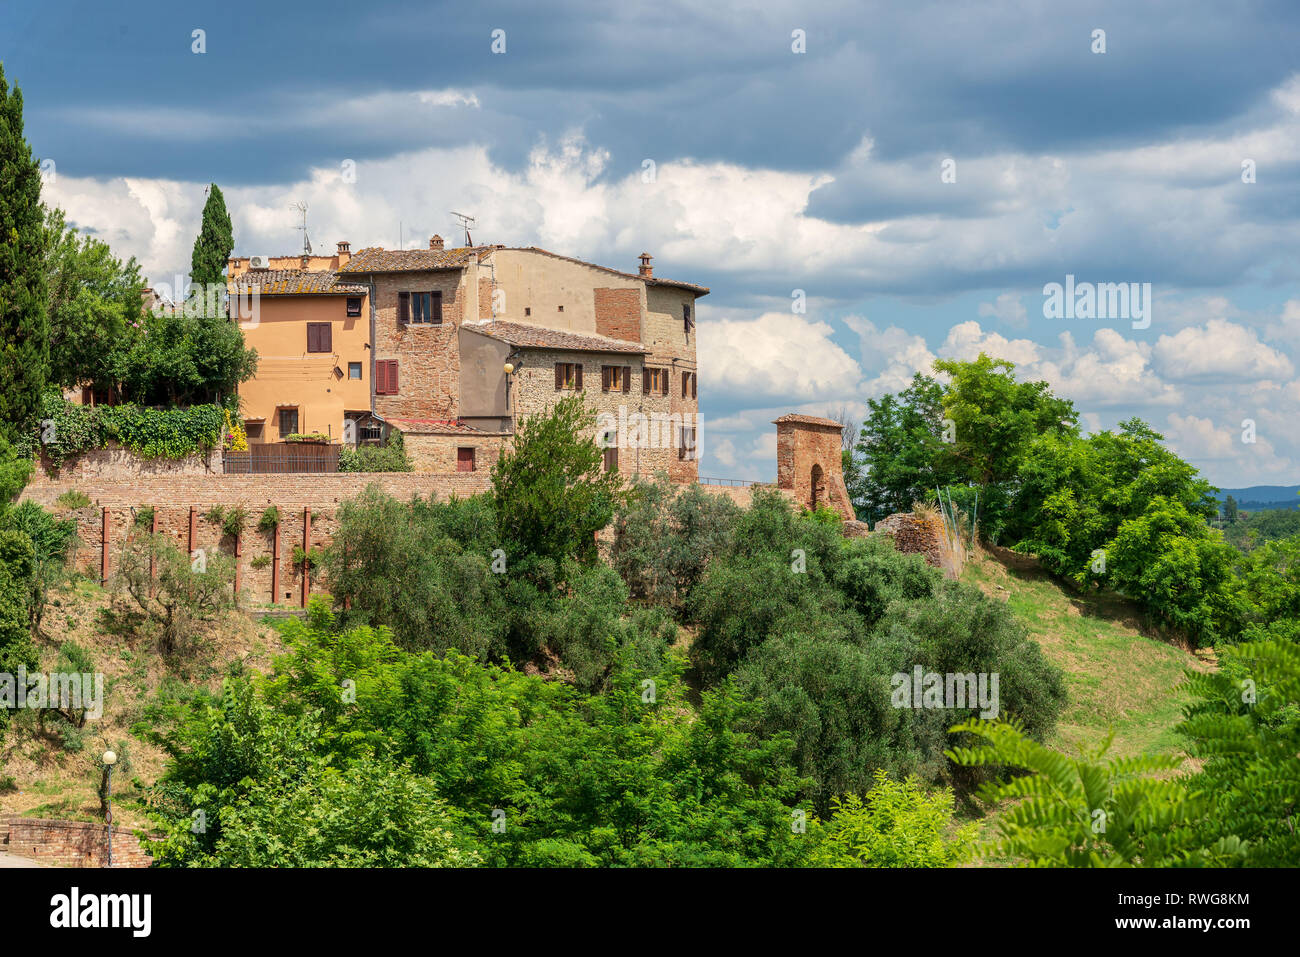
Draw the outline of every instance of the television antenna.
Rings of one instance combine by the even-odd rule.
[[[297,227],[303,234],[303,254],[308,256],[312,255],[312,248],[309,239],[307,229],[307,217],[308,205],[304,202],[300,201],[291,205],[290,208],[301,213],[302,221],[301,226]]]
[[[475,217],[463,214],[452,210],[452,215],[458,218],[460,224],[464,230],[466,239],[465,244],[468,248],[473,246],[470,228],[475,222]]]

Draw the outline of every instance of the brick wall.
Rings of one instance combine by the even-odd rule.
[[[633,342],[641,342],[641,294],[638,288],[593,288],[596,332],[601,335]]]
[[[920,554],[929,565],[943,570],[946,577],[955,579],[959,577],[965,558],[960,545],[949,540],[942,518],[937,516],[924,516],[913,513],[894,513],[876,523],[874,532],[889,534],[899,552]]]
[[[30,484],[53,483],[72,483],[97,479],[118,479],[160,475],[187,475],[202,476],[222,472],[222,452],[218,447],[205,455],[193,455],[179,460],[163,459],[143,459],[111,442],[107,448],[88,451],[67,462],[58,470],[54,470],[43,455],[32,475]]]
[[[11,816],[0,819],[0,834],[6,851],[50,865],[74,867],[101,867],[106,865],[108,843],[106,826],[101,822],[86,822],[36,819]],[[134,833],[115,827],[112,836],[113,867],[141,868],[150,866],[153,860],[141,847],[139,839]]]
[[[824,504],[838,511],[846,521],[856,519],[843,478],[841,448],[841,429],[840,425],[803,422],[789,422],[777,420],[777,483],[779,488],[792,490],[798,503],[805,506]]]

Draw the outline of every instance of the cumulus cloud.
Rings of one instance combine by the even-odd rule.
[[[1163,375],[1173,380],[1231,380],[1284,379],[1294,375],[1294,366],[1286,356],[1260,341],[1255,330],[1223,319],[1213,319],[1201,326],[1185,328],[1173,335],[1162,335],[1154,345],[1154,358]]]
[[[829,324],[792,313],[783,314],[769,312],[751,320],[729,319],[701,320],[698,329],[698,353],[702,376],[708,376],[711,391],[737,396],[782,396],[804,401],[854,392],[862,374],[858,363],[831,339],[833,329]]]

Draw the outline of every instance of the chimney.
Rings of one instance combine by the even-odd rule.
[[[301,269],[305,271],[308,270],[310,263],[310,256],[304,252],[300,259]]]
[[[430,239],[429,248],[433,250],[443,251],[444,247],[444,239],[439,235],[435,235]]]
[[[350,243],[347,241],[341,241],[337,243],[337,255],[338,265],[340,268],[347,265],[350,260]]]
[[[639,257],[640,262],[639,275],[644,278],[652,278],[653,272],[650,262],[653,257],[648,252],[643,252]]]

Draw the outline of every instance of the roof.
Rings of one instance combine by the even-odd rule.
[[[441,249],[390,250],[379,247],[368,247],[352,255],[348,263],[340,268],[339,272],[349,274],[459,269],[476,260],[481,262],[495,247],[487,246]]]
[[[837,429],[844,429],[844,424],[831,419],[795,413],[788,413],[774,420],[772,424],[798,424],[828,427],[833,427]]]
[[[708,295],[709,287],[660,277],[646,277],[551,252],[536,246],[520,247],[488,246],[442,249],[389,250],[378,247],[371,247],[358,251],[338,272],[350,274],[460,269],[476,258],[480,263],[495,250],[519,251],[530,252],[585,266],[625,278],[639,280],[650,286],[663,286],[686,289],[697,296]]]
[[[239,275],[233,280],[237,289],[258,288],[260,295],[363,295],[369,290],[365,285],[338,281],[336,273],[327,271],[280,270],[253,270]]]
[[[709,288],[700,285],[658,277],[647,277],[634,273],[630,273],[578,259],[551,252],[536,246],[527,247],[501,247],[509,250],[534,252],[564,261],[586,266],[626,278],[640,280],[651,286],[657,285],[682,288],[693,292],[698,296],[706,295],[710,292]]]
[[[449,420],[390,417],[384,419],[404,433],[421,434],[449,434],[479,436],[499,436],[510,434],[505,432],[493,432],[479,429],[456,420]]]
[[[472,323],[463,323],[461,328],[523,348],[540,348],[570,351],[635,354],[647,354],[651,351],[639,343],[607,337],[593,333],[580,333],[500,320],[494,321],[486,320]]]

